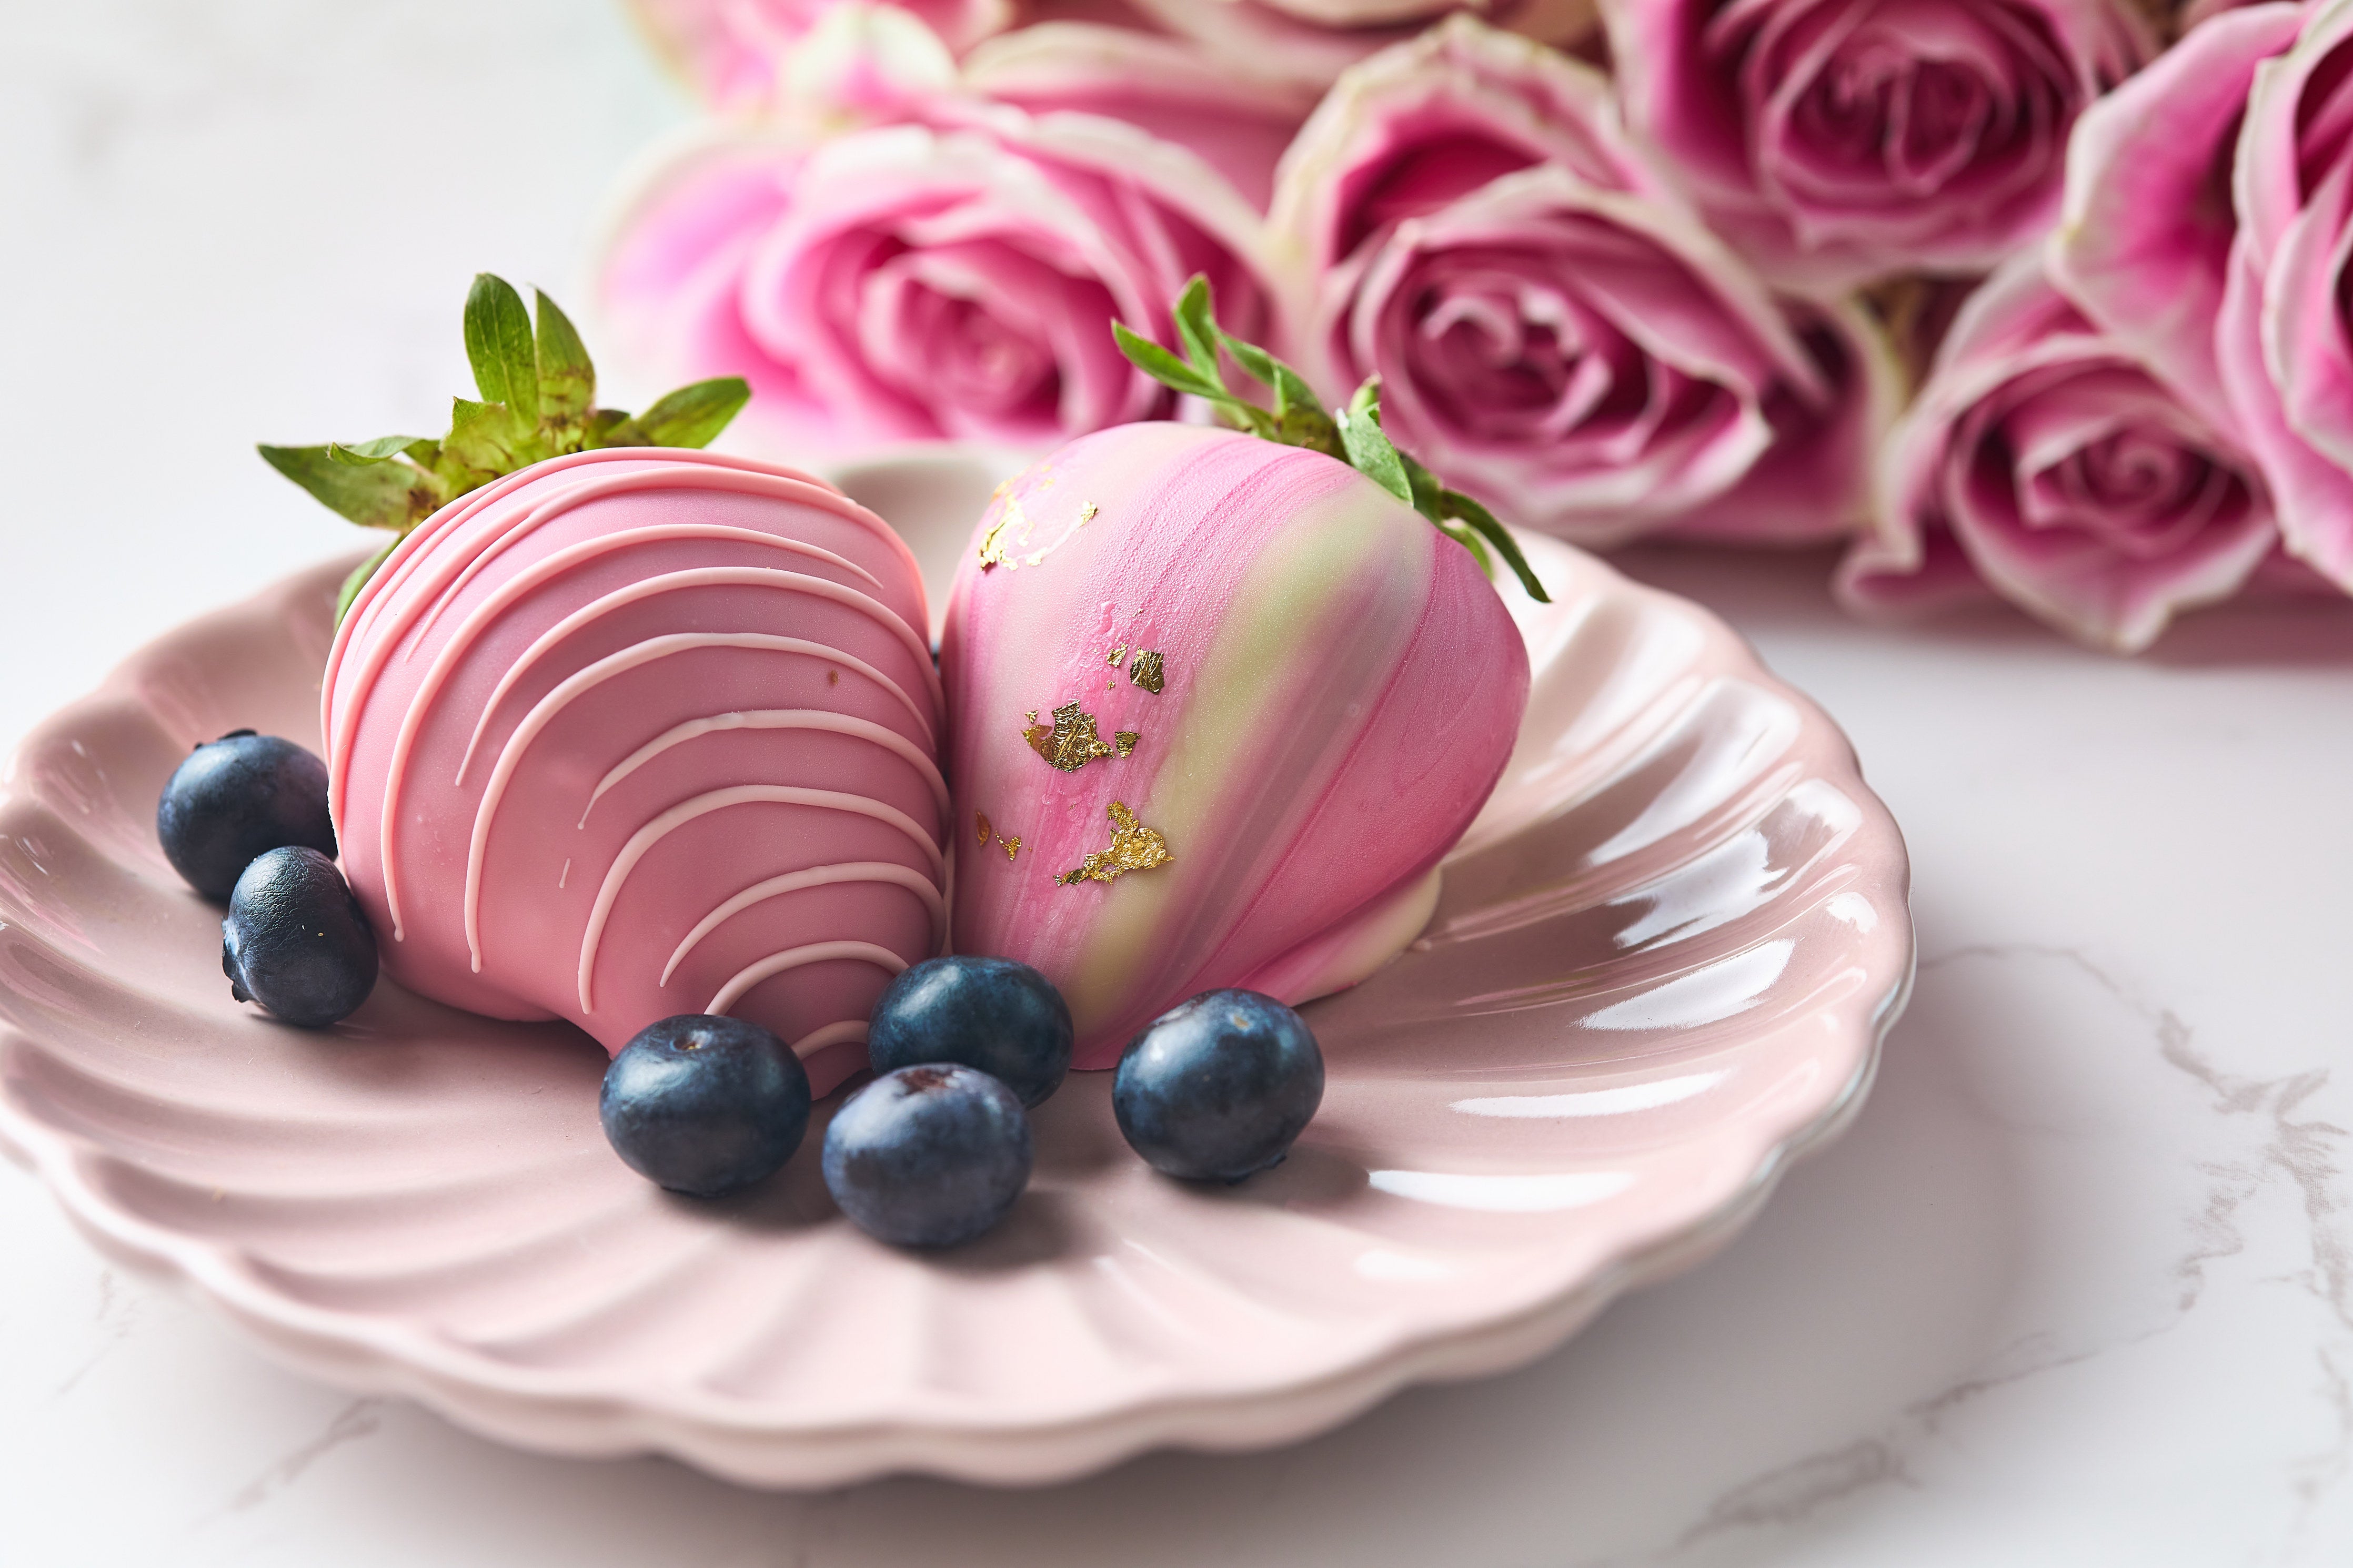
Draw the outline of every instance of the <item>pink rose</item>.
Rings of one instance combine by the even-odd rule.
[[[1078,9],[1112,15],[1125,14],[1174,36],[1188,38],[1229,66],[1322,88],[1351,65],[1451,15],[1474,15],[1496,27],[1565,48],[1594,37],[1599,29],[1594,0],[1116,0],[1098,6],[1078,0]],[[1071,9],[1068,4],[1043,7],[1059,11]]]
[[[1078,22],[1050,22],[1019,28],[982,43],[965,61],[962,81],[968,91],[1036,113],[1071,110],[1117,118],[1198,154],[1261,211],[1271,197],[1278,161],[1315,103],[1316,92],[1298,81],[1220,60],[1190,40]]]
[[[1607,80],[1583,65],[1459,17],[1356,68],[1335,89],[1287,156],[1274,209],[1276,254],[1303,296],[1301,337],[1311,374],[1335,397],[1371,373],[1383,377],[1383,417],[1391,433],[1445,479],[1516,521],[1600,546],[1654,532],[1786,542],[1847,532],[1863,515],[1870,446],[1887,417],[1893,392],[1883,350],[1849,310],[1781,302],[1702,222],[1617,129]]]
[[[2085,643],[2122,653],[2146,648],[2179,610],[2234,595],[2271,552],[2275,536],[2265,485],[2241,448],[2062,297],[2044,277],[2041,258],[2028,252],[2000,271],[1963,308],[1925,384],[1882,453],[1876,533],[1858,543],[1840,570],[1840,595],[1862,613],[1883,613],[1993,591]]]
[[[736,132],[717,132],[666,160],[627,205],[599,265],[598,299],[610,328],[650,374],[744,374],[756,392],[741,428],[772,449],[838,452],[909,439],[969,438],[1026,448],[1047,447],[1103,426],[1166,414],[1168,396],[1122,356],[1109,330],[1113,320],[1174,344],[1168,307],[1191,272],[1209,275],[1223,315],[1245,333],[1269,333],[1274,311],[1259,261],[1258,214],[1194,154],[1118,121],[1079,113],[1038,114],[951,98],[930,102],[918,120],[862,129],[815,145]]]
[[[796,46],[836,11],[874,8],[857,0],[629,0],[644,30],[709,104],[729,110],[752,110],[772,101],[781,84],[780,70]],[[922,22],[949,47],[959,54],[1012,22],[1012,0],[893,0],[893,6]]]
[[[1604,0],[1628,121],[1672,161],[1717,231],[1781,286],[1827,292],[1896,270],[1969,271],[1991,267],[2047,227],[2057,207],[2068,130],[2084,106],[2155,52],[2147,28],[2126,0]]]
[[[2223,393],[2215,351],[2215,331],[2238,225],[2232,201],[2230,164],[2257,66],[2295,41],[2302,12],[2296,4],[2271,4],[2224,13],[2196,28],[2139,74],[2089,108],[2078,121],[2069,149],[2064,205],[2049,257],[2051,279],[2111,341],[2142,360],[2218,428],[2235,429],[2238,423]]]
[[[2353,310],[2348,310],[2345,259],[2353,194],[2353,3],[2339,2],[2305,10],[2300,36],[2284,54],[2255,68],[2232,177],[2239,219],[2214,342],[2221,380],[2243,436],[2271,486],[2285,548],[2339,586],[2353,592]],[[2256,12],[2218,17],[2196,31],[2195,37]]]

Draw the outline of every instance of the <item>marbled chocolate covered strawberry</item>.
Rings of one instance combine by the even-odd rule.
[[[1175,1003],[1210,987],[1241,986],[1294,1003],[1351,984],[1417,935],[1436,899],[1436,865],[1476,815],[1507,759],[1528,693],[1525,647],[1470,545],[1498,545],[1525,574],[1507,537],[1472,501],[1441,491],[1380,437],[1370,393],[1334,421],[1280,363],[1228,338],[1223,346],[1279,395],[1273,411],[1239,403],[1215,379],[1216,331],[1198,289],[1180,309],[1192,363],[1129,348],[1145,368],[1273,436],[1160,423],[1113,427],[1071,443],[1009,482],[983,518],[953,593],[942,651],[959,847],[953,942],[959,952],[1005,955],[1038,967],[1063,991],[1079,1034],[1075,1066],[1108,1068],[1134,1031]]]

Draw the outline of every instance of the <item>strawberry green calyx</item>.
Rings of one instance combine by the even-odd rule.
[[[1113,333],[1124,353],[1138,368],[1179,393],[1201,397],[1238,427],[1266,439],[1315,450],[1349,465],[1402,500],[1469,551],[1485,574],[1493,576],[1493,557],[1500,556],[1532,598],[1546,604],[1551,601],[1508,531],[1477,500],[1442,486],[1425,466],[1393,445],[1380,425],[1378,376],[1361,384],[1344,412],[1327,413],[1300,374],[1262,348],[1239,339],[1217,325],[1208,279],[1198,273],[1187,281],[1172,309],[1183,357],[1115,321]],[[1225,384],[1219,349],[1253,379],[1271,390],[1274,404],[1271,409],[1234,395]]]
[[[480,399],[455,397],[449,431],[438,439],[395,435],[360,443],[297,447],[260,445],[263,459],[331,509],[360,526],[389,531],[395,538],[351,574],[342,587],[335,613],[338,623],[359,591],[407,532],[443,505],[501,477],[549,458],[596,448],[634,446],[702,447],[719,434],[749,399],[749,385],[739,376],[708,379],[669,393],[638,416],[595,405],[595,368],[573,324],[545,294],[534,289],[536,322],[512,285],[487,272],[476,276],[464,308],[464,338]]]

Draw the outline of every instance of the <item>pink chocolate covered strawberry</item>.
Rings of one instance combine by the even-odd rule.
[[[588,362],[561,315],[543,298],[535,333],[519,295],[485,277],[468,305],[468,342],[484,400],[463,401],[448,437],[265,453],[340,510],[402,532],[394,549],[355,575],[324,676],[322,713],[332,805],[344,870],[379,939],[385,971],[414,991],[496,1017],[572,1019],[616,1052],[649,1024],[678,1014],[728,1014],[774,1030],[801,1055],[820,1094],[863,1063],[867,1015],[892,975],[939,951],[944,935],[945,784],[935,758],[944,722],[920,575],[907,547],[876,517],[820,481],[785,468],[693,451],[744,398],[741,381],[687,388],[634,419],[594,408]]]
[[[1187,359],[1124,334],[1132,359],[1181,392],[1209,400],[1245,431],[1149,422],[1096,432],[1064,447],[1008,483],[983,518],[953,593],[942,650],[958,848],[953,935],[956,951],[1013,957],[1039,968],[1063,990],[1078,1030],[1077,1067],[1110,1067],[1132,1035],[1160,1012],[1203,989],[1239,985],[1295,1003],[1353,984],[1417,935],[1436,900],[1438,864],[1484,803],[1510,752],[1530,682],[1525,647],[1483,570],[1493,550],[1541,596],[1509,536],[1474,500],[1443,489],[1381,435],[1374,386],[1334,417],[1285,365],[1217,330],[1198,279],[1176,309]],[[1219,349],[1275,393],[1271,410],[1235,398],[1220,379]]]

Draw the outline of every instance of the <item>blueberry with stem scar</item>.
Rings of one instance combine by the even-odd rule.
[[[997,1224],[1028,1184],[1034,1150],[1028,1117],[1013,1090],[987,1074],[962,1065],[937,1063],[902,1068],[877,1079],[851,1096],[827,1129],[822,1173],[836,1202],[854,1223],[879,1240],[908,1247],[945,1247],[972,1239]]]
[[[787,1161],[805,1137],[812,1102],[808,1077],[797,1057],[779,1037],[757,1025],[725,1016],[682,1015],[657,1021],[636,1035],[608,1066],[600,1097],[601,1123],[614,1150],[632,1169],[667,1189],[702,1197],[720,1196],[766,1178]]]
[[[893,978],[871,1014],[868,1039],[871,1066],[878,1074],[928,1062],[955,1062],[990,1074],[1011,1089],[1026,1107],[1033,1108],[1052,1094],[1068,1071],[1073,1049],[1072,1016],[1057,988],[1038,970],[1010,959],[955,954],[918,963]]]

